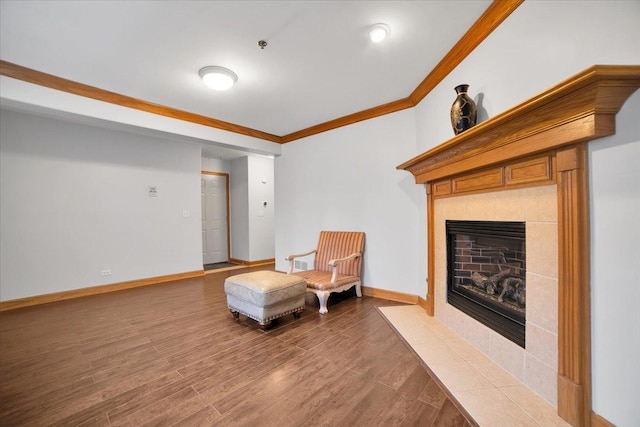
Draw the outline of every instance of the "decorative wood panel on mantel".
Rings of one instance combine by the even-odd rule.
[[[640,85],[640,66],[595,65],[523,103],[460,134],[438,146],[398,166],[414,175],[417,184],[427,184],[428,269],[429,273],[426,310],[429,315],[434,315],[434,261],[435,247],[433,214],[436,199],[471,192],[486,192],[519,187],[557,183],[558,193],[558,286],[559,290],[558,359],[558,414],[575,426],[590,426],[592,417],[591,400],[590,284],[588,189],[586,146],[588,141],[615,133],[615,116],[628,98]]]
[[[549,154],[533,158],[506,163],[502,165],[488,168],[472,173],[433,182],[433,197],[435,198],[480,192],[485,192],[490,189],[494,190],[503,189],[512,189],[538,185],[555,184],[555,157]]]

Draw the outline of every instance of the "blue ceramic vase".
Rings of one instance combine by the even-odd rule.
[[[476,124],[477,112],[477,108],[475,103],[472,98],[467,95],[467,92],[469,85],[463,84],[456,87],[455,89],[457,96],[451,108],[451,122],[455,135],[457,135],[472,127]]]

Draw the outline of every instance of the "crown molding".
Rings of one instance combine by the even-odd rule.
[[[514,11],[522,4],[525,0],[494,0],[480,17],[418,86],[408,97],[342,117],[282,136],[282,142],[286,143],[323,132],[395,112],[414,107],[429,93],[487,37],[494,30]]]
[[[408,97],[415,106],[429,93],[483,41],[513,12],[525,1],[523,0],[494,0],[492,3],[479,18],[418,86]]]
[[[494,30],[518,7],[522,4],[524,0],[494,0],[480,17],[408,97],[394,101],[322,123],[282,136],[276,135],[209,117],[149,102],[66,79],[2,60],[0,60],[0,74],[30,83],[105,102],[185,121],[282,144],[391,113],[414,107],[458,65]]]
[[[402,99],[361,111],[310,127],[282,136],[282,143],[286,143],[334,129],[350,125],[362,121],[410,108],[415,106],[409,98]]]
[[[2,60],[0,60],[0,74],[11,78],[81,96],[142,111],[206,126],[278,143],[281,143],[281,138],[276,135],[209,117],[173,108],[152,103],[63,78]]]

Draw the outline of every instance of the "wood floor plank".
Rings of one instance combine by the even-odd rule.
[[[256,380],[242,386],[230,393],[212,392],[210,390],[202,392],[203,397],[221,414],[225,414],[235,407],[242,403],[242,400],[238,399],[238,395],[252,396],[254,399],[261,394],[271,397],[280,395],[289,387],[295,388],[297,384],[304,381],[307,376],[312,375],[316,372],[321,371],[324,366],[328,366],[329,362],[324,359],[311,356],[311,357],[304,353],[300,355],[292,358],[267,374]]]
[[[10,416],[17,425],[49,425],[53,423],[66,418],[95,405],[101,402],[100,392],[84,393],[86,392],[70,393],[63,397],[56,394],[52,399],[41,405],[36,402],[33,403],[33,406],[26,410],[24,408],[19,412]],[[97,422],[101,423],[106,414],[99,410],[96,416],[82,422],[91,424]]]
[[[198,408],[205,406],[201,400],[200,396],[192,387],[188,386],[164,398],[156,400],[149,404],[141,406],[139,410],[121,412],[111,411],[108,415],[112,425],[117,426],[135,425],[139,426],[150,420],[156,419],[157,421],[169,419],[173,414],[174,409],[179,408],[184,405],[191,405],[195,404]],[[192,410],[191,413],[198,411]]]
[[[384,411],[380,420],[379,425],[406,425],[418,421],[426,421],[423,419],[412,419],[415,413],[421,414],[428,408],[424,408],[425,404],[417,399],[431,379],[428,373],[421,367],[419,363],[416,363],[402,382],[388,403]],[[434,419],[437,414],[437,408],[431,406]]]
[[[78,352],[69,352],[66,359],[60,359],[56,361],[33,361],[33,363],[27,363],[15,365],[11,369],[0,374],[3,386],[0,391],[0,396],[9,391],[14,395],[40,393],[52,387],[56,388],[64,384],[69,384],[83,382],[92,377],[93,369],[90,362],[81,358]],[[47,353],[39,357],[47,359]]]
[[[306,350],[308,350],[318,346],[322,346],[326,343],[328,343],[332,341],[335,335],[332,331],[322,328],[314,328],[287,341],[287,344],[297,346]]]
[[[221,377],[227,377],[231,375],[236,375],[235,372],[246,370],[251,361],[255,361],[259,358],[268,357],[269,354],[277,354],[291,348],[292,347],[276,339],[266,336],[259,336],[248,344],[241,346],[236,346],[220,352],[217,352],[207,357],[186,365],[178,370],[182,376],[192,376],[209,377],[213,375],[218,375]]]
[[[155,368],[163,365],[168,367],[167,361],[157,357],[155,349],[151,348],[146,348],[141,352],[132,352],[131,357],[127,359],[121,355],[119,356],[120,364],[114,365],[109,365],[105,367],[96,367],[93,375],[94,381],[99,382],[117,379],[122,380],[145,371],[151,368]]]
[[[274,269],[268,266],[212,274],[196,278],[14,310],[0,313],[0,426],[111,426],[120,425],[167,426],[258,425],[262,426],[373,425],[396,426],[465,425],[466,419],[377,311],[377,307],[399,304],[370,297],[356,298],[352,291],[330,296],[328,315],[320,315],[314,299],[298,319],[283,316],[264,332],[256,322],[243,316],[235,322],[225,306],[224,278],[250,271]]]
[[[106,381],[101,384],[101,397],[103,401],[107,401],[117,396],[133,390],[139,393],[144,392],[149,384],[155,384],[159,386],[173,382],[184,377],[176,371],[167,371],[166,366],[163,364],[157,367],[149,369],[135,375],[129,377],[124,380]]]
[[[427,427],[432,425],[438,414],[439,409],[428,404],[418,401],[416,401],[407,407],[401,417],[402,421],[401,422],[396,419],[385,419],[377,425],[381,427],[389,425],[414,426]]]
[[[87,421],[77,425],[77,427],[105,427],[110,425],[110,422],[106,413],[96,416],[95,418],[88,420]]]
[[[467,420],[463,416],[449,399],[446,399],[439,411],[437,416],[433,423],[433,427],[456,427],[463,426]]]
[[[301,409],[304,403],[316,398],[320,390],[325,387],[327,383],[337,381],[343,374],[345,368],[329,363],[325,365],[320,364],[311,368],[303,381],[284,380],[290,383],[288,387],[283,387],[278,394],[279,398],[274,400],[272,393],[262,393],[248,400],[242,405],[237,406],[227,413],[223,419],[250,425],[260,425],[265,419],[274,424],[285,425],[293,425],[298,418],[304,418],[304,413]]]
[[[404,384],[407,379],[420,364],[415,359],[412,354],[387,352],[388,357],[384,359],[389,364],[386,368],[382,370],[376,378],[377,381],[390,387],[397,390]]]
[[[444,402],[447,398],[445,394],[435,380],[431,379],[421,394],[418,399],[424,402],[432,405],[439,408],[443,405]]]
[[[208,404],[204,403],[201,397],[198,395],[179,404],[175,404],[157,415],[156,417],[149,420],[149,418],[142,419],[138,425],[145,427],[151,427],[172,426],[182,422],[197,414],[197,413],[210,407]]]
[[[222,417],[215,409],[210,406],[206,406],[200,410],[195,413],[190,415],[172,425],[180,427],[208,427],[216,425],[220,425],[218,420]]]
[[[141,335],[133,335],[122,339],[83,349],[81,351],[88,359],[106,359],[120,353],[126,352],[133,348],[136,348],[142,345],[151,344],[151,342],[148,337]]]
[[[346,414],[351,412],[356,405],[378,384],[374,379],[375,373],[370,369],[360,372],[348,369],[340,379],[332,384],[331,387],[327,387],[322,391],[330,394],[329,398],[318,399],[315,412],[309,412],[308,416],[302,421],[302,425],[308,427],[321,425],[328,426],[340,425],[339,422]]]
[[[345,414],[339,422],[342,425],[374,425],[377,420],[381,418],[386,404],[393,396],[395,391],[389,387],[379,383],[375,383],[371,390],[363,398],[352,410]]]
[[[226,371],[224,376],[217,375],[198,382],[194,384],[194,388],[201,394],[205,393],[213,399],[219,396],[230,394],[248,384],[259,379],[283,364],[287,359],[294,358],[302,354],[303,350],[294,347],[286,350],[267,359],[261,361],[249,369],[245,366],[235,370]]]
[[[159,398],[165,395],[172,394],[170,389],[167,393],[166,388],[181,381],[182,377],[173,372],[169,372],[161,377],[127,390],[110,398],[71,414],[57,422],[52,424],[58,426],[66,426],[80,424],[88,421],[100,415],[124,406],[130,408],[135,405],[140,406],[139,402],[145,399],[150,402],[155,398]],[[184,384],[179,384],[178,391],[180,386],[184,387]],[[162,393],[156,393],[159,389]]]

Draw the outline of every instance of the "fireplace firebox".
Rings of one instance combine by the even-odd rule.
[[[446,220],[447,244],[447,302],[520,346],[525,348],[526,292],[526,263],[525,222],[489,221],[468,221]]]

